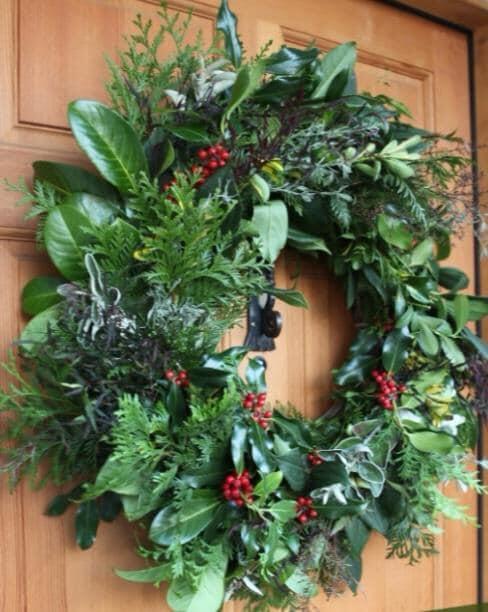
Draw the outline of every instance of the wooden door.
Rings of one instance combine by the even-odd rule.
[[[81,158],[68,131],[65,110],[67,102],[78,97],[104,99],[103,81],[107,74],[102,57],[105,52],[113,55],[136,12],[155,15],[156,3],[150,0],[0,0],[0,175],[15,180],[19,175],[31,176],[31,161],[41,158],[77,163]],[[251,52],[270,39],[299,47],[314,39],[323,50],[350,39],[359,42],[358,76],[360,88],[397,97],[411,108],[416,124],[440,131],[456,129],[461,136],[469,137],[469,113],[467,39],[464,34],[374,0],[230,0],[239,17],[242,38]],[[41,514],[53,491],[32,492],[24,484],[11,496],[2,482],[0,498],[0,612],[130,612],[166,610],[162,593],[150,586],[125,583],[113,575],[112,567],[133,568],[141,564],[133,552],[135,544],[123,521],[101,527],[95,547],[86,553],[75,549],[71,516],[51,520]],[[272,398],[294,403],[310,417],[326,409],[331,382],[330,369],[342,361],[352,332],[339,285],[317,263],[302,261],[300,286],[310,302],[309,312],[282,307],[286,322],[275,353],[268,355],[268,377]],[[327,603],[322,597],[316,601],[317,609],[342,612],[359,609],[366,612],[417,611],[471,603],[476,599],[476,534],[473,528],[445,523],[445,532],[437,541],[441,555],[412,568],[399,561],[384,561],[385,545],[380,536],[374,536],[365,553],[363,582],[358,597],[347,596]],[[4,352],[24,322],[19,309],[19,293],[26,280],[45,269],[44,257],[35,249],[33,227],[25,223],[11,193],[0,193],[0,237],[1,277],[0,344]],[[170,7],[183,10],[194,9],[193,27],[209,36],[214,26],[218,0],[169,0]],[[473,244],[469,229],[452,257],[454,264],[473,273]],[[297,261],[289,254],[279,262],[278,279],[281,285],[289,284]],[[243,333],[238,330],[228,335],[224,342],[238,343]],[[237,612],[241,606],[231,603],[224,609]],[[475,509],[475,500],[471,497],[465,501]]]

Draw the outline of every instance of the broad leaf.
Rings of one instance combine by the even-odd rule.
[[[439,343],[437,338],[428,326],[420,320],[419,325],[419,330],[416,335],[418,343],[421,349],[424,354],[430,357],[437,355],[439,351]]]
[[[476,335],[467,328],[463,328],[462,335],[472,346],[484,359],[488,359],[488,344],[482,339]]]
[[[276,519],[281,522],[285,522],[292,519],[296,516],[296,500],[282,500],[272,505],[268,510],[272,515]]]
[[[359,517],[352,517],[348,522],[345,528],[346,535],[352,550],[354,554],[360,556],[370,536],[370,531]]]
[[[462,294],[458,294],[454,299],[453,306],[454,313],[454,317],[456,324],[456,328],[455,333],[460,332],[464,327],[470,318],[470,309],[469,300],[467,296]]]
[[[249,360],[246,369],[245,373],[245,377],[248,384],[256,391],[262,392],[266,391],[266,384],[265,377],[266,367],[266,363],[262,357],[256,357]]]
[[[142,583],[150,583],[158,585],[161,582],[170,580],[172,576],[171,568],[170,564],[165,564],[157,566],[137,570],[115,570],[116,575],[128,581]]]
[[[305,486],[307,478],[307,466],[306,455],[299,449],[295,449],[277,458],[278,467],[283,474],[284,478],[288,483],[292,490],[297,491],[301,491]]]
[[[91,501],[82,502],[77,508],[75,516],[75,521],[76,541],[79,547],[84,550],[91,547],[95,540],[99,522],[98,508],[95,500],[89,500]]]
[[[247,427],[241,422],[236,422],[233,427],[231,439],[231,453],[234,466],[239,475],[244,470],[244,457],[247,447]]]
[[[114,202],[119,199],[119,195],[117,191],[111,184],[100,177],[82,168],[67,164],[48,161],[37,161],[33,163],[35,180],[40,180],[48,182],[60,192],[66,195],[79,192],[88,193]]]
[[[205,529],[210,523],[217,509],[224,501],[212,490],[197,490],[193,495],[190,501],[177,511],[173,505],[167,506],[156,515],[151,524],[149,535],[150,539],[157,544],[166,545],[173,543],[183,544],[190,541]]]
[[[96,226],[102,224],[111,222],[119,211],[119,208],[113,203],[105,199],[86,193],[75,193],[68,196],[63,203],[63,205],[71,205],[88,218],[92,224]]]
[[[42,311],[29,321],[23,330],[20,337],[20,342],[23,350],[28,352],[33,349],[35,345],[45,342],[48,329],[54,329],[60,313],[58,305],[56,304]]]
[[[260,84],[264,66],[260,61],[242,66],[237,73],[237,77],[230,93],[230,98],[226,109],[222,117],[221,124],[221,129],[223,132],[233,112],[238,108],[241,103],[253,94]]]
[[[270,263],[274,262],[286,244],[288,232],[288,212],[285,205],[282,201],[276,200],[263,205],[259,205],[254,207],[252,223],[258,234],[260,252],[264,259]]]
[[[458,291],[467,287],[469,283],[469,279],[467,275],[461,270],[453,267],[443,267],[439,269],[439,284],[443,287],[448,289],[451,291]]]
[[[272,493],[276,491],[279,487],[283,479],[283,475],[281,471],[277,471],[268,474],[264,476],[262,480],[257,483],[254,489],[254,494],[260,497],[264,500]]]
[[[212,551],[211,560],[206,567],[200,569],[193,584],[184,576],[172,580],[167,596],[168,604],[174,612],[218,612],[221,608],[224,598],[225,578],[227,566],[227,557],[220,545]]]
[[[68,117],[71,129],[80,147],[86,154],[105,179],[118,188],[124,194],[137,187],[140,172],[148,173],[148,168],[144,150],[137,135],[129,123],[116,112],[99,102],[87,100],[78,100],[69,104],[68,109]]]
[[[36,315],[60,301],[62,296],[56,290],[64,280],[56,277],[49,277],[41,276],[33,279],[28,282],[23,289],[21,298],[22,308],[25,313],[31,315]]]
[[[400,220],[385,214],[381,214],[378,216],[377,223],[378,231],[380,235],[386,242],[403,250],[407,249],[412,244],[413,236],[403,221]]]
[[[309,67],[316,59],[318,55],[318,50],[314,48],[301,49],[282,46],[280,50],[272,54],[266,58],[266,72],[277,75],[292,76],[296,76],[298,72]]]
[[[51,210],[47,217],[44,230],[44,240],[47,251],[52,261],[61,274],[69,280],[80,280],[86,277],[87,273],[84,263],[84,254],[82,247],[89,243],[89,238],[86,231],[90,226],[90,220],[72,205],[62,205]]]
[[[217,21],[216,25],[217,29],[223,33],[226,54],[229,59],[237,69],[241,63],[242,50],[241,43],[238,36],[237,29],[237,19],[234,13],[229,8],[227,0],[221,0],[219,10],[217,16]]]
[[[297,290],[291,289],[285,289],[273,287],[270,290],[271,293],[280,300],[290,305],[297,307],[308,308],[308,303],[305,297],[302,292]]]
[[[197,143],[205,143],[209,141],[209,135],[205,125],[193,123],[193,124],[170,125],[166,127],[170,132],[179,138],[188,142]]]
[[[348,473],[343,463],[338,458],[337,460],[324,462],[320,465],[313,467],[310,480],[310,486],[311,490],[322,488],[339,483],[345,486],[349,486],[349,480]]]
[[[287,245],[301,252],[309,254],[315,254],[318,252],[322,252],[330,254],[330,251],[327,247],[323,239],[317,236],[289,227],[288,232]]]
[[[434,242],[432,238],[426,238],[414,248],[412,252],[410,261],[412,266],[421,266],[425,264],[427,260],[433,256],[434,250]]]
[[[443,353],[452,365],[455,366],[461,365],[465,363],[466,359],[462,351],[458,347],[455,341],[450,338],[444,336],[440,338],[440,341]]]
[[[334,83],[338,78],[343,84],[342,90],[346,87],[349,77],[353,70],[356,59],[356,44],[352,42],[348,42],[334,48],[325,54],[317,70],[320,81],[317,85],[311,96],[313,99],[320,98],[329,98]],[[334,94],[340,96],[342,92],[337,92],[337,88],[335,88]]]
[[[355,355],[347,360],[334,374],[334,380],[336,384],[342,386],[351,384],[355,384],[363,382],[377,362],[377,357],[366,354],[364,355]]]
[[[407,434],[410,442],[414,447],[422,452],[433,452],[443,454],[448,454],[454,446],[455,440],[454,438],[447,434],[442,432],[424,431],[415,432]]]
[[[383,345],[382,358],[383,365],[387,371],[395,373],[403,364],[408,355],[408,350],[411,344],[411,339],[407,329],[401,328],[392,331],[387,337]]]

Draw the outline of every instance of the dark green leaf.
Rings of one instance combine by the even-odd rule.
[[[439,270],[439,284],[443,287],[448,289],[451,291],[458,291],[467,287],[469,283],[469,279],[467,275],[461,270],[453,267],[441,267]]]
[[[380,214],[377,219],[378,232],[383,239],[388,243],[393,245],[403,250],[407,249],[412,244],[413,236],[405,224],[400,220],[385,214]]]
[[[84,263],[84,255],[82,247],[88,245],[89,239],[85,230],[91,226],[88,218],[71,205],[62,205],[55,208],[48,214],[44,230],[44,240],[49,256],[60,273],[69,280],[80,280],[86,277],[87,273]]]
[[[384,366],[387,371],[395,373],[403,364],[408,355],[408,350],[411,343],[411,339],[407,329],[401,328],[392,331],[385,340],[382,353],[382,361]]]
[[[416,335],[418,343],[421,349],[424,354],[430,357],[437,355],[439,351],[439,343],[436,337],[429,327],[424,323],[420,320],[419,325],[419,330]]]
[[[296,229],[292,227],[288,227],[288,232],[287,245],[301,252],[309,254],[314,254],[317,252],[324,252],[330,254],[330,251],[327,247],[323,239],[317,236]]]
[[[336,501],[333,497],[332,499],[328,501],[326,505],[322,506],[316,506],[319,515],[324,517],[324,518],[336,520],[344,516],[351,516],[363,513],[367,506],[367,502],[354,501],[350,501],[346,504],[342,504]]]
[[[67,196],[63,204],[72,206],[87,217],[94,226],[111,222],[120,210],[117,205],[109,201],[94,195],[86,193],[75,193]]]
[[[310,486],[311,490],[317,489],[339,483],[345,486],[349,486],[349,480],[348,473],[344,465],[340,460],[337,459],[333,461],[327,461],[313,468],[311,473]]]
[[[387,533],[389,526],[389,522],[388,518],[384,513],[382,508],[378,500],[372,500],[365,510],[361,515],[361,519],[371,528],[384,535]]]
[[[259,471],[263,474],[270,473],[276,465],[276,461],[266,444],[266,437],[261,427],[256,422],[252,421],[250,424],[249,437],[251,448],[251,456]]]
[[[442,350],[444,354],[449,361],[453,366],[458,366],[464,364],[466,360],[464,354],[458,347],[455,341],[448,337],[442,336],[440,339]]]
[[[49,161],[37,161],[33,163],[35,180],[40,180],[48,182],[60,192],[67,195],[72,193],[81,192],[88,193],[114,202],[119,199],[119,195],[117,191],[110,183],[80,167],[62,163],[57,163]]]
[[[121,192],[126,193],[137,187],[140,172],[149,172],[143,148],[136,133],[128,122],[115,111],[96,101],[84,100],[78,100],[69,104],[68,109],[68,119],[74,135],[80,147],[87,155],[105,179],[118,188]]]
[[[234,66],[238,69],[241,63],[242,49],[237,30],[237,19],[234,13],[229,9],[227,0],[221,0],[219,10],[217,16],[217,21],[216,25],[217,29],[223,33],[225,46],[226,55]]]
[[[465,328],[461,333],[465,340],[467,340],[472,346],[484,359],[488,359],[488,344],[483,340],[476,335],[467,328]]]
[[[370,536],[370,531],[360,518],[354,517],[346,524],[345,531],[352,551],[355,555],[360,556]]]
[[[55,277],[47,277],[41,276],[30,280],[25,286],[22,292],[21,302],[23,311],[27,314],[32,315],[36,315],[51,306],[57,303],[61,300],[61,296],[56,292],[59,285],[63,283],[63,279]]]
[[[236,422],[233,427],[231,439],[231,453],[234,466],[239,475],[244,470],[244,457],[247,447],[247,427],[241,422]]]
[[[313,445],[311,436],[305,421],[298,421],[295,419],[288,418],[277,411],[275,411],[273,417],[274,424],[285,434],[287,439],[291,439],[295,445],[301,446],[305,449],[309,450]]]
[[[282,46],[280,50],[272,54],[266,58],[266,71],[275,75],[296,76],[297,73],[311,65],[318,56],[318,49],[314,47],[304,49]]]
[[[100,519],[106,522],[112,522],[118,516],[122,509],[122,506],[119,495],[111,491],[104,492],[98,500],[98,508]]]
[[[318,66],[317,75],[320,80],[311,96],[313,99],[320,98],[328,98],[332,84],[339,75],[346,75],[344,86],[345,88],[350,74],[353,70],[356,59],[356,45],[352,42],[348,42],[334,48],[325,54],[321,62]],[[337,96],[338,92],[333,92]]]
[[[223,132],[231,115],[239,106],[242,102],[252,95],[259,86],[263,72],[264,65],[260,62],[254,62],[256,63],[243,65],[239,70],[235,81],[230,93],[230,98],[226,109],[222,117],[221,124],[221,129]]]
[[[337,385],[343,386],[351,384],[355,384],[363,382],[377,362],[377,358],[370,355],[357,355],[350,358],[342,365],[340,369],[335,372],[334,376],[334,380]]]
[[[34,345],[45,342],[48,328],[53,329],[55,328],[60,312],[58,305],[54,305],[39,313],[30,320],[24,328],[21,334],[20,341],[23,350],[30,351]]]
[[[282,455],[277,458],[278,466],[284,477],[291,489],[298,492],[303,490],[307,480],[307,470],[308,466],[305,454],[299,449],[294,449]]]
[[[308,308],[308,303],[302,292],[292,289],[285,289],[273,287],[270,290],[275,297],[288,304],[297,307]]]
[[[201,387],[213,387],[218,388],[227,386],[229,379],[233,372],[226,371],[222,369],[217,369],[203,366],[201,367],[196,367],[189,370],[189,378],[192,384]]]
[[[454,299],[453,306],[454,313],[454,317],[456,324],[456,328],[455,333],[460,332],[464,327],[470,318],[470,305],[469,300],[467,296],[462,294],[458,294]]]
[[[166,400],[166,406],[174,425],[179,425],[184,420],[186,412],[185,399],[181,388],[174,383],[170,383],[170,388]]]
[[[205,143],[209,141],[209,135],[206,126],[203,124],[184,124],[182,125],[170,125],[166,127],[172,134],[185,141],[193,143]]]
[[[91,547],[95,540],[99,522],[99,516],[96,500],[91,500],[89,501],[83,502],[77,507],[75,518],[75,522],[76,540],[79,547],[84,550]]]

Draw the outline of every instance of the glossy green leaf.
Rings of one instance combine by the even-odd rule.
[[[423,266],[427,261],[427,260],[433,256],[434,248],[434,241],[430,238],[426,238],[415,247],[412,252],[410,261],[412,266]]]
[[[453,305],[455,324],[456,322],[456,328],[455,333],[460,332],[464,327],[470,318],[470,309],[469,300],[467,296],[462,294],[458,294],[454,299]]]
[[[54,329],[60,313],[59,306],[56,304],[42,311],[31,319],[24,328],[21,334],[20,339],[21,346],[23,350],[28,352],[33,349],[35,345],[45,342],[48,329]]]
[[[144,149],[146,157],[148,161],[150,176],[156,177],[165,172],[172,165],[175,160],[175,151],[171,142],[167,137],[166,131],[160,127],[156,127],[144,144]]]
[[[346,77],[346,84],[349,76],[353,69],[356,59],[356,44],[352,42],[348,42],[334,48],[325,54],[318,68],[318,72],[319,82],[316,87],[311,96],[312,99],[321,98],[327,98],[330,90],[334,82],[340,75],[345,73]]]
[[[171,568],[171,564],[162,564],[162,565],[136,570],[121,570],[115,569],[116,575],[128,581],[140,583],[150,583],[158,585],[161,582],[170,580],[172,576]]]
[[[307,478],[307,467],[308,467],[305,453],[299,449],[295,449],[278,457],[277,460],[278,466],[284,477],[291,489],[298,492],[302,490],[305,486]]]
[[[351,516],[360,514],[363,515],[368,503],[360,501],[350,501],[346,504],[342,504],[336,501],[335,498],[330,498],[326,505],[320,506],[316,506],[319,515],[325,518],[336,520],[346,516]]]
[[[296,517],[296,500],[282,500],[271,505],[268,509],[269,513],[280,522],[285,522],[292,519]]]
[[[283,473],[279,471],[275,471],[268,474],[263,477],[256,485],[254,489],[254,495],[260,497],[264,500],[272,493],[276,491],[279,487],[283,479]]]
[[[193,143],[205,143],[209,141],[209,135],[206,126],[202,124],[198,124],[194,123],[195,124],[168,125],[167,128],[172,134],[185,141]]]
[[[35,180],[41,180],[50,183],[58,191],[66,195],[81,192],[88,193],[113,202],[118,201],[120,196],[116,189],[108,182],[102,178],[82,168],[67,164],[48,161],[37,161],[33,163]]]
[[[268,263],[274,263],[287,241],[288,229],[288,212],[285,205],[282,201],[276,200],[263,205],[255,206],[253,212],[252,223],[257,232],[259,239],[258,245],[262,256]]]
[[[441,347],[444,354],[449,361],[453,366],[457,366],[461,365],[465,363],[466,359],[463,353],[457,345],[455,341],[448,337],[442,336],[440,339]]]
[[[265,203],[269,201],[271,191],[269,183],[259,174],[253,174],[250,179],[250,183],[261,202]]]
[[[174,383],[170,383],[170,388],[166,400],[166,406],[174,425],[178,425],[181,424],[185,417],[186,412],[185,401],[182,389]]]
[[[271,452],[267,446],[267,440],[264,431],[255,421],[250,422],[249,439],[251,450],[251,456],[258,469],[262,474],[266,474],[272,472],[276,465],[276,461]]]
[[[234,66],[237,68],[241,65],[242,47],[237,31],[237,19],[234,13],[229,8],[227,0],[221,0],[219,10],[217,16],[217,21],[216,25],[217,29],[223,33],[226,55]]]
[[[395,373],[403,364],[408,355],[408,351],[411,344],[411,339],[407,329],[401,328],[392,331],[385,340],[382,352],[382,361],[384,366],[387,371]]]
[[[287,245],[301,252],[309,254],[313,254],[318,252],[322,252],[330,254],[330,251],[327,247],[323,239],[317,236],[296,229],[292,227],[288,227],[288,232]]]
[[[167,596],[168,605],[175,612],[218,612],[221,608],[224,598],[225,580],[227,565],[227,556],[220,546],[220,554],[216,555],[216,549],[212,550],[211,562],[199,571],[192,584],[185,575],[172,580]]]
[[[425,323],[421,322],[419,324],[419,330],[416,334],[416,336],[419,346],[424,354],[430,357],[437,355],[439,350],[439,342],[437,338],[428,326]]]
[[[266,383],[265,379],[266,363],[262,357],[257,357],[249,359],[245,373],[245,377],[248,384],[252,387],[254,391],[262,392],[266,391]]]
[[[84,254],[82,247],[88,245],[89,239],[86,231],[90,226],[90,220],[72,205],[61,205],[51,210],[47,217],[44,230],[44,240],[47,252],[55,266],[64,277],[70,280],[80,280],[86,277],[87,273],[84,263]]]
[[[107,491],[98,498],[98,507],[99,515],[100,519],[106,522],[112,522],[120,513],[122,509],[122,504],[120,500],[120,496],[112,491]]]
[[[124,193],[136,188],[141,172],[148,173],[148,167],[143,148],[136,133],[128,122],[121,116],[113,110],[98,102],[89,100],[78,100],[69,104],[68,109],[68,117],[71,128],[79,146],[86,154],[104,178]]]
[[[349,483],[349,478],[348,473],[343,463],[338,458],[337,460],[324,462],[320,465],[313,467],[310,479],[310,489],[312,490],[330,486],[338,483],[348,487]]]
[[[441,267],[439,270],[439,284],[444,287],[452,291],[458,291],[467,287],[469,283],[469,279],[467,275],[461,270],[456,268],[450,267]]]
[[[414,447],[422,452],[434,452],[442,454],[448,454],[452,449],[455,442],[454,438],[447,434],[442,432],[424,431],[420,431],[407,434],[410,442]]]
[[[266,72],[277,75],[294,76],[302,70],[309,67],[314,62],[318,55],[318,48],[313,48],[301,49],[282,46],[280,50],[270,55],[266,59]]]
[[[290,305],[297,307],[308,308],[308,303],[305,297],[302,292],[297,290],[291,289],[284,289],[273,287],[271,290],[273,295],[282,301]]]
[[[362,552],[370,536],[370,531],[361,519],[353,516],[348,522],[345,527],[345,532],[351,548],[355,555],[361,555]]]
[[[263,72],[264,66],[263,62],[256,62],[251,64],[246,64],[241,67],[237,73],[237,77],[230,93],[230,98],[226,109],[222,117],[221,124],[221,130],[224,130],[232,114],[246,99],[250,97],[259,86]]]
[[[234,466],[238,474],[242,473],[244,466],[244,457],[247,447],[247,428],[245,424],[241,422],[236,422],[233,427],[231,439],[231,453]]]
[[[96,226],[102,224],[111,222],[119,212],[118,206],[112,202],[102,198],[86,193],[76,193],[68,195],[62,205],[71,205],[88,218],[92,224]]]
[[[412,242],[413,236],[405,224],[400,220],[385,214],[380,214],[377,219],[377,225],[379,234],[386,242],[403,250],[408,249]]]
[[[367,355],[356,355],[348,359],[334,374],[334,380],[337,385],[343,386],[351,384],[362,383],[369,374],[377,362],[377,357],[365,354]]]
[[[226,386],[232,374],[230,371],[208,367],[200,366],[202,367],[196,367],[189,370],[189,377],[193,385],[203,387],[211,387],[220,388]]]
[[[151,524],[149,535],[150,539],[157,544],[166,546],[175,543],[183,544],[192,540],[209,525],[217,509],[222,503],[221,497],[212,490],[197,490],[193,495],[190,501],[179,510],[172,505],[167,506],[156,515]]]
[[[36,315],[53,305],[59,302],[62,298],[57,292],[57,288],[65,281],[57,277],[49,277],[41,276],[33,279],[28,282],[23,289],[21,298],[22,308],[25,313],[31,315]]]
[[[210,459],[204,463],[199,467],[194,469],[190,469],[179,476],[181,480],[190,486],[196,488],[211,486],[217,487],[223,480],[229,469],[226,463],[226,452],[217,452],[212,455]]]
[[[75,518],[75,523],[76,541],[79,547],[83,550],[90,548],[93,544],[95,540],[99,522],[99,517],[97,505],[95,500],[89,500],[91,501],[81,502],[76,511]]]

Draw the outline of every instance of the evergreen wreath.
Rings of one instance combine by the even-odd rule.
[[[13,487],[26,476],[38,487],[50,481],[62,489],[46,510],[58,516],[74,503],[77,544],[84,550],[93,544],[100,521],[112,521],[119,513],[146,530],[137,551],[148,561],[146,569],[116,572],[127,580],[153,583],[170,582],[167,601],[174,611],[216,611],[230,598],[247,600],[248,610],[298,609],[321,588],[328,594],[340,593],[346,584],[355,592],[361,574],[361,552],[372,530],[382,533],[389,543],[389,554],[413,563],[433,552],[438,515],[469,521],[464,509],[438,487],[447,480],[484,493],[477,474],[466,466],[477,439],[477,417],[487,412],[488,346],[466,326],[488,314],[488,299],[459,292],[469,284],[463,271],[440,263],[449,256],[452,234],[458,233],[470,209],[470,163],[455,137],[432,134],[401,121],[408,109],[390,98],[355,92],[355,44],[346,42],[323,55],[316,47],[267,49],[245,61],[233,14],[223,0],[217,17],[218,36],[209,47],[186,39],[189,20],[162,7],[160,28],[138,16],[126,50],[110,65],[109,106],[82,99],[69,104],[68,117],[75,139],[99,174],[59,162],[35,161],[33,189],[22,180],[9,186],[33,204],[28,216],[39,218],[38,239],[60,276],[31,279],[22,293],[23,310],[33,316],[20,337],[18,356],[4,365],[13,382],[1,394],[4,466]],[[261,358],[249,358],[244,379],[237,371],[249,348],[240,346],[216,353],[220,336],[237,322],[250,298],[266,292],[300,307],[307,304],[297,289],[277,289],[266,279],[284,245],[324,262],[343,281],[348,308],[353,310],[357,334],[344,364],[334,372],[333,406],[318,419],[306,419],[287,405],[271,407],[266,399],[265,364]],[[157,50],[170,38],[175,54],[160,62]]]

